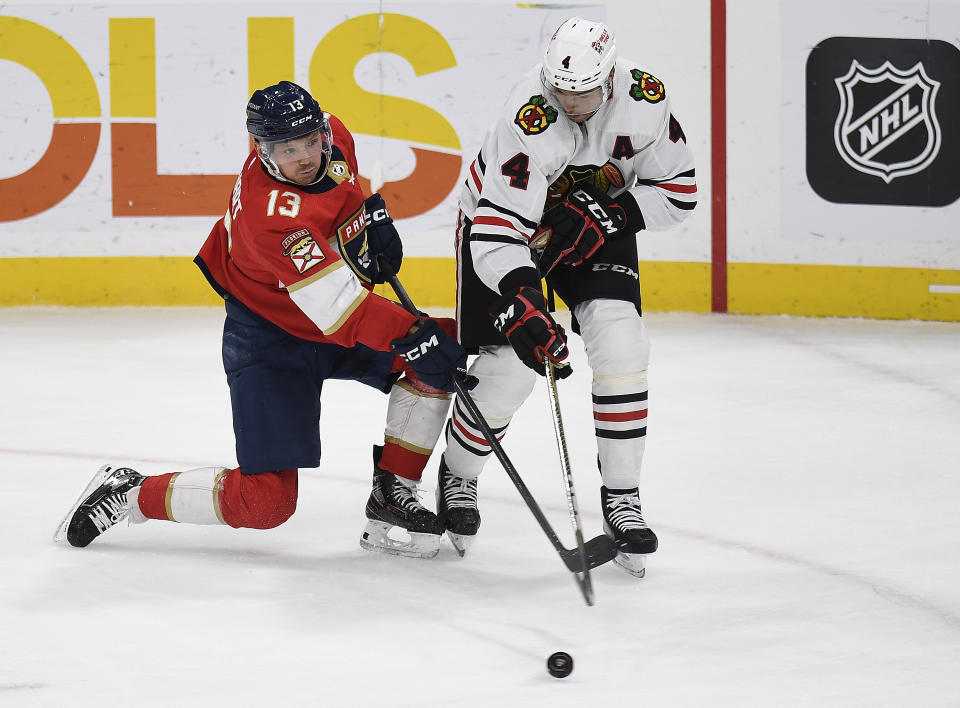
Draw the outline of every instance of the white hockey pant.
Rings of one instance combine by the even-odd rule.
[[[513,416],[532,391],[538,374],[523,364],[510,345],[481,347],[477,357],[469,368],[469,373],[478,378],[479,382],[470,395],[498,440],[502,439]],[[469,479],[479,476],[492,451],[481,430],[475,423],[463,403],[457,398],[447,427],[444,460],[454,474]]]
[[[596,299],[579,304],[575,310],[589,364],[593,372],[592,403],[600,467],[604,486],[614,489],[627,489],[638,485],[645,444],[648,388],[647,376],[650,348],[649,339],[641,317],[632,303],[618,300]]]

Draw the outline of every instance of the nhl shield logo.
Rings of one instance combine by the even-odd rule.
[[[853,60],[846,74],[834,80],[840,94],[840,106],[834,130],[836,148],[845,162],[860,172],[882,178],[888,184],[897,177],[921,172],[936,159],[941,147],[941,130],[934,107],[941,83],[929,78],[921,61],[903,72],[887,61],[877,68],[869,69]]]

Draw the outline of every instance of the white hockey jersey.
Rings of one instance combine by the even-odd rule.
[[[535,66],[512,90],[501,115],[489,129],[478,157],[471,163],[460,197],[461,214],[471,221],[470,248],[474,269],[483,282],[496,292],[502,278],[518,267],[534,265],[529,243],[545,210],[563,199],[572,186],[589,183],[606,192],[626,208],[630,230],[661,230],[678,224],[690,215],[697,198],[694,164],[683,130],[671,111],[669,98],[661,81],[626,58],[617,59],[613,94],[589,120],[579,125],[568,118],[561,107],[549,104],[540,80],[541,65]]]

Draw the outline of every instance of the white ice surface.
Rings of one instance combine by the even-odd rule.
[[[274,531],[150,523],[115,528],[83,550],[53,546],[52,531],[100,463],[129,463],[148,475],[234,461],[228,394],[219,359],[220,311],[215,309],[0,309],[0,706],[23,706],[666,706],[958,706],[960,698],[960,324],[669,314],[647,315],[653,346],[648,446],[641,489],[646,516],[661,538],[644,581],[608,565],[594,571],[596,606],[586,607],[573,581],[495,460],[480,479],[483,528],[466,559],[458,559],[445,539],[439,557],[425,562],[363,552],[358,545],[371,470],[370,445],[381,440],[386,397],[357,384],[329,383],[324,393],[322,466],[302,473],[298,514]],[[573,545],[542,383],[521,411],[504,443],[565,544]],[[578,338],[571,338],[575,373],[560,390],[586,534],[601,533],[587,370]],[[567,680],[550,678],[545,658],[556,649],[572,653],[576,668]],[[433,506],[436,460],[424,476],[428,505]]]

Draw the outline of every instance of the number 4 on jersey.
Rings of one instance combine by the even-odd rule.
[[[511,187],[526,190],[528,185],[530,175],[529,168],[529,157],[521,151],[502,164],[501,172],[504,176],[509,178]]]

